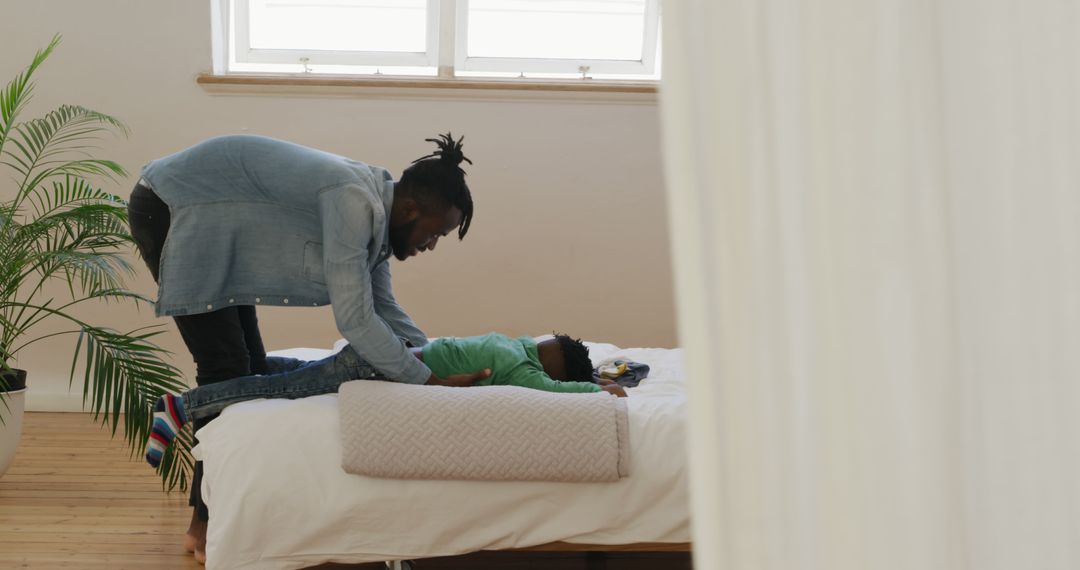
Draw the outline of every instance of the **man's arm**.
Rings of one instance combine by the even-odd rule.
[[[425,384],[432,376],[430,369],[422,362],[412,356],[392,328],[376,313],[373,299],[372,276],[368,264],[368,251],[375,214],[372,204],[354,187],[344,186],[323,191],[319,197],[323,228],[323,253],[325,278],[338,329],[361,358],[392,380],[414,384]]]
[[[380,263],[372,273],[372,287],[375,311],[390,327],[396,335],[407,340],[411,345],[419,347],[424,346],[429,342],[426,336],[417,326],[397,302],[393,294],[391,277],[388,260]]]

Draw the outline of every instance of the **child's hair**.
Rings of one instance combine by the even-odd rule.
[[[573,339],[567,335],[554,333],[564,357],[567,378],[559,379],[569,381],[593,382],[593,368],[588,349],[579,339]]]
[[[438,148],[433,153],[417,159],[403,172],[400,183],[411,195],[426,206],[437,204],[444,207],[454,206],[461,210],[463,217],[458,229],[459,239],[463,239],[469,229],[473,215],[473,203],[470,191],[465,181],[465,172],[460,165],[462,161],[473,164],[462,152],[463,136],[455,141],[449,132],[427,140],[436,144]]]

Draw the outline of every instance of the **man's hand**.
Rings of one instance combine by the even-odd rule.
[[[623,387],[617,384],[611,384],[602,386],[602,390],[615,395],[618,397],[628,397]]]
[[[613,385],[617,383],[613,380],[606,378],[599,378],[597,382],[599,382],[597,383],[602,386]]]
[[[427,382],[428,385],[435,385],[459,387],[464,387],[471,386],[476,382],[485,379],[491,375],[491,369],[485,369],[475,373],[451,375],[445,378],[440,378],[433,373],[429,378]]]

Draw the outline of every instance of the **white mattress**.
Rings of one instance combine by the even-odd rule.
[[[207,568],[294,569],[326,562],[352,563],[461,554],[480,550],[525,547],[556,541],[611,545],[641,542],[689,542],[689,513],[684,439],[687,404],[681,351],[662,349],[620,349],[608,344],[589,344],[594,362],[619,354],[652,366],[649,379],[628,392],[632,457],[631,476],[614,483],[558,483],[388,480],[347,474],[342,470],[336,394],[296,400],[258,400],[230,406],[221,416],[199,431],[195,456],[205,462],[203,492],[211,514],[207,542]],[[332,350],[295,349],[274,353],[307,359],[322,358]]]

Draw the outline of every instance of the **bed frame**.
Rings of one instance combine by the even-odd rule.
[[[561,552],[594,553],[599,556],[587,558],[585,567],[589,570],[604,570],[607,565],[603,553],[625,552],[652,553],[688,553],[692,552],[691,543],[654,543],[650,542],[621,545],[604,545],[561,542],[553,542],[530,547],[501,550],[498,552],[531,552],[546,553]],[[387,570],[413,570],[414,567],[410,561],[393,561],[384,563]]]
[[[691,552],[691,543],[658,543],[651,542],[622,545],[600,545],[559,542],[554,542],[535,546],[516,549],[510,549],[510,551],[561,552]]]

